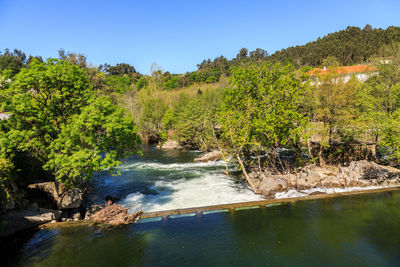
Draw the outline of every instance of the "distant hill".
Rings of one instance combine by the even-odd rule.
[[[363,29],[349,26],[344,30],[332,33],[304,45],[286,48],[276,52],[267,58],[271,61],[290,62],[296,66],[311,66],[315,67],[321,65],[322,60],[330,56],[336,57],[341,65],[347,66],[365,62],[372,56],[377,54],[380,48],[393,42],[400,42],[400,27],[391,26],[384,30],[379,28],[373,29],[370,25],[366,25]]]

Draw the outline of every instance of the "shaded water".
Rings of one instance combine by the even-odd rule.
[[[154,211],[212,205],[258,200],[262,199],[259,195],[255,195],[240,179],[225,175],[223,162],[194,163],[193,159],[201,154],[200,152],[168,151],[158,150],[151,146],[143,146],[143,155],[131,158],[125,161],[120,168],[121,176],[100,175],[93,180],[92,201],[96,203],[102,203],[107,195],[118,197],[120,203],[134,210],[139,208],[145,211]]]
[[[364,195],[357,195],[338,198],[307,201],[270,207],[171,219],[164,221],[135,224],[112,231],[97,233],[95,227],[78,226],[55,229],[46,229],[38,231],[19,252],[17,257],[11,260],[16,264],[31,266],[198,266],[339,266],[400,266],[400,195],[399,191]]]

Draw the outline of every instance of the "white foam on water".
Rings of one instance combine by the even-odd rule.
[[[218,161],[203,162],[183,163],[176,163],[166,164],[155,162],[138,162],[130,164],[125,164],[121,165],[118,169],[123,170],[135,168],[136,169],[145,169],[166,170],[183,170],[193,168],[214,167],[224,166],[224,162],[220,160]]]
[[[293,198],[307,196],[314,192],[321,192],[329,194],[338,193],[357,191],[364,190],[378,189],[380,188],[391,187],[389,186],[369,186],[365,187],[359,187],[337,188],[320,188],[318,187],[299,191],[299,190],[292,189],[284,192],[279,192],[275,194],[275,199]]]
[[[133,210],[140,209],[147,212],[153,211],[157,211],[214,205],[241,202],[261,200],[262,197],[253,193],[251,189],[244,185],[235,183],[234,178],[220,174],[212,174],[204,172],[197,178],[169,182],[167,181],[157,181],[151,189],[156,189],[162,187],[157,195],[147,195],[137,192],[128,195],[122,202],[123,205]]]

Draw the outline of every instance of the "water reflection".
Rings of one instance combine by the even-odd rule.
[[[389,192],[367,195],[358,195],[333,199],[316,200],[278,206],[172,219],[166,221],[137,224],[97,235],[95,228],[82,226],[39,231],[24,248],[16,260],[28,266],[196,266],[263,266],[267,265],[300,266],[399,266],[400,262],[400,192]]]

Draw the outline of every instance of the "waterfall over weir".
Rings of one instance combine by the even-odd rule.
[[[94,189],[92,195],[94,202],[101,203],[107,194],[120,199],[119,203],[134,210],[141,209],[146,212],[214,205],[261,200],[261,196],[255,194],[244,183],[234,176],[227,176],[223,173],[225,164],[221,161],[204,163],[198,162],[194,163],[192,159],[202,154],[198,152],[166,151],[157,150],[152,147],[143,147],[143,156],[130,158],[119,167],[121,176],[113,176],[105,175],[98,177],[94,180]]]

